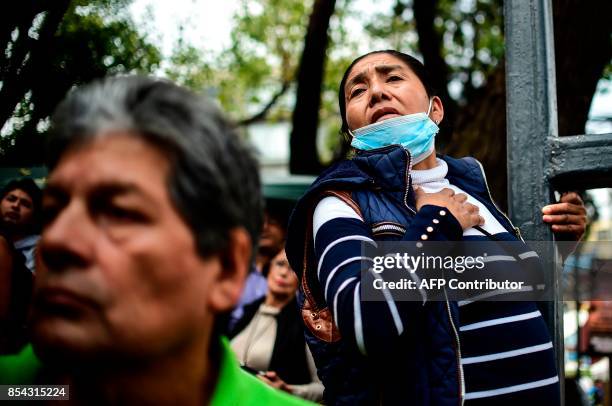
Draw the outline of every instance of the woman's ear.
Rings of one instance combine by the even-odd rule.
[[[218,313],[228,311],[236,305],[241,295],[246,277],[251,266],[252,244],[250,236],[244,228],[237,227],[229,231],[228,245],[225,251],[220,254],[221,270],[213,284],[210,295],[210,304],[214,311]]]
[[[438,96],[434,96],[432,99],[432,110],[430,114],[431,119],[437,124],[438,126],[443,119],[444,115],[444,108],[441,100]]]

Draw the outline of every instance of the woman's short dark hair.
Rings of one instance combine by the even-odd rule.
[[[417,59],[407,54],[394,50],[377,50],[365,54],[355,59],[346,70],[340,83],[338,94],[338,99],[342,123],[341,129],[341,133],[345,134],[348,133],[348,123],[346,119],[345,91],[344,87],[345,87],[348,76],[355,64],[364,58],[374,54],[388,54],[393,56],[404,62],[420,80],[424,87],[429,98],[433,97],[436,93],[429,78],[424,65]]]

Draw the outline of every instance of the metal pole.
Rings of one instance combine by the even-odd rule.
[[[581,373],[580,369],[581,363],[581,344],[582,346],[581,337],[580,314],[581,303],[580,286],[579,279],[580,281],[580,270],[579,266],[580,256],[580,246],[574,254],[574,265],[573,269],[574,277],[574,294],[576,313],[576,350],[577,366],[575,380],[577,383],[580,381]]]
[[[558,137],[555,70],[552,12],[550,0],[505,0],[504,7],[505,20],[507,113],[507,149],[509,213],[515,225],[519,226],[526,241],[550,241],[540,254],[551,259],[550,253],[557,257],[550,228],[542,222],[541,207],[552,202],[553,192],[548,178],[551,168],[551,141]],[[559,261],[546,261],[546,283],[554,289],[554,301],[543,303],[542,310],[550,331],[557,356],[558,370],[561,382],[561,398],[563,398],[564,351],[563,326],[560,285],[561,270],[554,265]]]

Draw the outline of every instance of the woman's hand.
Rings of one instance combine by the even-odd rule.
[[[480,216],[478,207],[472,204],[467,202],[467,195],[462,193],[457,194],[451,189],[445,188],[438,192],[434,193],[425,193],[422,188],[415,186],[414,188],[416,200],[416,204],[417,212],[422,207],[426,205],[433,205],[447,208],[459,222],[463,230],[479,225],[484,225],[484,218]]]
[[[587,219],[585,206],[580,196],[574,192],[563,193],[560,199],[559,203],[546,206],[542,208],[543,218],[544,222],[551,224],[552,231],[556,234],[557,239],[568,241],[577,241],[581,239],[585,231]]]
[[[273,371],[268,371],[263,375],[258,375],[258,378],[267,384],[277,389],[279,389],[289,393],[293,393],[292,387],[286,383]]]

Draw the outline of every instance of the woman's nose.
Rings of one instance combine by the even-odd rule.
[[[372,80],[370,88],[370,98],[369,102],[370,106],[372,106],[381,101],[389,98],[385,88],[383,82],[379,80]]]
[[[283,277],[284,278],[288,276],[288,272],[289,270],[288,266],[284,266],[284,265],[278,267],[278,272],[279,276]]]

